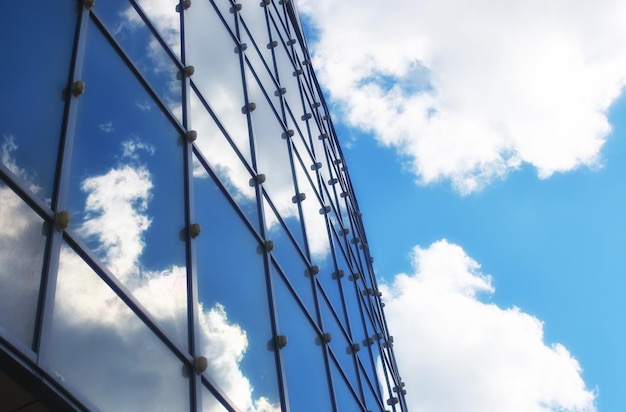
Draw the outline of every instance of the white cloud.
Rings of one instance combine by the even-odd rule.
[[[392,6],[372,0],[358,1],[303,0],[297,3],[318,30],[319,41],[314,44],[314,61],[320,80],[348,123],[373,133],[380,142],[395,147],[410,159],[410,166],[422,184],[448,179],[461,193],[469,193],[527,163],[536,168],[541,179],[582,166],[601,167],[601,148],[610,130],[605,113],[626,82],[626,51],[623,46],[626,39],[626,5],[619,0],[579,1],[479,1],[401,0]]]
[[[386,315],[390,329],[395,337],[394,349],[407,390],[407,399],[410,409],[428,412],[461,410],[466,412],[499,411],[506,412],[595,411],[594,394],[587,389],[581,376],[582,370],[577,360],[560,344],[545,344],[543,337],[543,322],[515,307],[503,309],[494,304],[482,302],[478,296],[495,292],[489,276],[481,273],[479,264],[465,254],[461,247],[441,240],[424,249],[415,246],[413,255],[414,275],[398,274],[393,284],[380,287],[386,298]]]

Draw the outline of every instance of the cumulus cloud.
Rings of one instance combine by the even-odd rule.
[[[490,276],[481,273],[479,264],[467,255],[462,248],[442,239],[426,248],[415,247],[412,254],[415,274],[398,274],[392,284],[380,287],[386,297],[386,314],[389,326],[396,338],[394,348],[408,392],[407,399],[410,409],[432,412],[441,411],[504,411],[508,412],[595,411],[593,392],[587,389],[581,375],[582,369],[578,362],[563,345],[544,342],[542,321],[515,308],[501,308],[480,298],[495,292]]]
[[[584,1],[491,1],[399,1],[392,6],[372,0],[339,2],[302,0],[298,4],[316,30],[314,63],[320,79],[345,122],[372,133],[383,144],[394,147],[409,159],[408,165],[422,184],[448,180],[462,193],[472,192],[525,164],[534,166],[542,179],[558,172],[566,172],[581,166],[601,167],[601,148],[611,129],[605,114],[626,83],[626,25],[623,18],[626,13],[626,5],[618,0]]]

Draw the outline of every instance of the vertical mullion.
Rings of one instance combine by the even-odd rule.
[[[81,79],[86,49],[87,32],[90,16],[90,10],[83,6],[82,2],[78,2],[79,11],[78,11],[75,41],[67,87],[64,93],[67,102],[60,142],[58,156],[55,185],[51,205],[55,214],[64,209],[67,201],[70,172],[70,164],[75,136],[79,102],[80,96],[76,97],[71,92],[72,85]],[[37,363],[43,370],[47,369],[52,321],[61,247],[63,243],[63,232],[56,229],[54,222],[51,222],[49,240],[47,244],[47,256],[44,263],[40,296],[38,331],[35,338],[34,347],[38,354]]]
[[[198,315],[198,298],[197,281],[198,274],[196,263],[196,246],[191,237],[190,228],[192,220],[195,215],[193,197],[193,144],[183,135],[184,177],[185,228],[186,256],[187,301],[188,341],[189,352],[194,360],[199,355],[195,328],[199,324]],[[190,384],[190,411],[202,410],[201,398],[202,385],[200,375],[195,371],[192,364]],[[182,116],[183,126],[188,132],[191,128],[190,109],[190,78],[185,75],[181,83],[182,91]],[[188,64],[186,60],[185,25],[185,6],[182,0],[178,4],[180,35],[180,44],[181,62],[185,68]]]
[[[272,331],[272,336],[277,337],[279,334],[279,324],[277,316],[276,305],[272,273],[272,264],[270,254],[265,252],[263,257],[264,265],[264,269],[266,278],[267,292]],[[281,411],[285,412],[289,411],[288,389],[285,371],[280,349],[277,346],[274,351],[279,392],[281,407]],[[261,185],[256,185],[256,192],[258,213],[260,218],[260,225],[261,235],[265,240],[267,236],[266,223],[263,205],[264,199]],[[276,82],[280,89],[280,77],[279,79],[274,52],[274,48],[271,49]],[[283,99],[279,97],[280,107],[283,124],[287,127]],[[291,155],[290,151],[289,138],[285,138],[285,143],[291,163]],[[261,4],[267,20],[267,5],[262,2]],[[271,33],[268,33],[269,42],[271,43]]]

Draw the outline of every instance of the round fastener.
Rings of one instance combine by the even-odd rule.
[[[195,360],[194,364],[196,372],[199,374],[203,373],[208,367],[208,360],[205,356],[200,356],[195,358]]]
[[[192,238],[195,238],[200,235],[201,231],[201,226],[199,223],[195,223],[190,225],[190,234]]]
[[[63,210],[56,213],[55,218],[55,225],[58,230],[61,231],[65,230],[69,225],[70,221],[70,214],[67,210]]]
[[[78,80],[73,83],[71,87],[71,91],[74,96],[77,97],[83,94],[85,90],[85,82],[81,80]]]

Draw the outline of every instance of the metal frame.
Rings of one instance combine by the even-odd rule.
[[[299,185],[309,185],[316,196],[308,201],[330,206],[329,214],[324,218],[333,268],[338,270],[345,265],[353,272],[363,275],[352,282],[336,280],[340,302],[330,302],[323,285],[315,275],[310,280],[315,310],[310,314],[277,258],[270,252],[262,255],[273,336],[279,335],[281,313],[277,313],[272,271],[275,267],[312,329],[320,337],[325,332],[319,302],[324,299],[346,339],[352,343],[360,343],[353,333],[348,311],[356,312],[364,331],[372,330],[386,342],[390,342],[387,324],[379,297],[365,297],[360,293],[363,288],[378,290],[358,205],[327,105],[311,64],[301,64],[297,57],[311,58],[295,7],[290,0],[272,0],[267,4],[262,4],[269,42],[277,41],[279,46],[271,49],[271,61],[266,61],[245,22],[245,11],[223,16],[213,0],[193,0],[209,2],[236,46],[241,45],[242,29],[251,40],[254,47],[238,53],[244,104],[249,104],[247,81],[256,82],[274,114],[275,120],[286,133],[290,120],[298,131],[292,139],[301,139],[306,153],[301,153],[291,139],[285,138],[294,193],[299,194]],[[0,362],[12,371],[22,370],[30,379],[41,383],[43,398],[77,410],[94,408],[89,401],[52,378],[49,373],[49,349],[60,252],[63,243],[72,248],[155,335],[191,371],[194,367],[194,360],[198,355],[196,329],[198,322],[198,271],[196,265],[197,248],[190,234],[186,234],[188,349],[179,347],[122,283],[104,266],[71,229],[61,232],[53,227],[55,213],[65,208],[70,177],[69,162],[72,154],[79,99],[67,93],[52,199],[50,207],[30,191],[26,183],[0,163],[0,179],[48,224],[49,229],[42,275],[38,313],[33,348],[28,348],[0,326]],[[97,11],[82,6],[83,2],[78,0],[79,8],[68,85],[81,78],[86,47],[88,25],[95,25],[130,71],[181,135],[192,129],[190,97],[195,94],[252,178],[261,172],[257,167],[255,130],[250,114],[246,114],[251,157],[250,165],[193,80],[185,76],[181,82],[182,124],[99,19]],[[357,386],[352,385],[331,347],[324,344],[323,356],[330,397],[334,410],[338,411],[332,368],[335,368],[361,409],[366,410],[365,390],[372,390],[377,396],[377,408],[405,412],[406,406],[397,364],[391,345],[381,345],[378,338],[375,343],[365,346],[359,355],[353,355]],[[270,239],[264,203],[272,210],[300,258],[310,269],[313,265],[302,204],[297,204],[304,245],[299,244],[270,197],[261,184],[255,186],[256,208],[260,221],[251,223],[202,153],[192,142],[185,142],[181,153],[184,158],[184,219],[188,228],[197,212],[194,208],[193,159],[195,155],[260,246]],[[193,12],[193,6],[186,11],[184,0],[179,0],[180,28],[180,57],[173,52],[141,6],[134,0],[128,1],[180,72],[189,64],[186,52],[185,14]],[[276,107],[269,95],[281,85],[276,53],[286,53],[294,69],[303,69],[303,75],[297,77],[301,107],[291,107],[285,98],[279,96],[280,107]],[[203,386],[229,411],[237,411],[236,406],[211,378],[209,373],[192,374],[189,392],[191,409],[200,411]],[[286,369],[279,350],[275,350],[275,360],[282,411],[290,411],[286,374],[295,373]],[[322,163],[339,182],[330,188],[320,171],[307,172],[308,160]],[[361,240],[362,249],[337,233],[331,218]],[[313,127],[329,136],[321,144],[322,153],[315,153]],[[369,362],[372,370],[376,371],[376,358],[381,361],[385,381],[368,373],[362,362]],[[399,403],[388,405],[380,389],[383,383],[390,395],[399,397]],[[296,113],[300,110],[313,116],[304,120],[307,130],[301,130]],[[345,297],[347,293],[357,294],[358,308],[349,308]],[[263,67],[254,68],[247,53],[257,53]],[[257,70],[265,70],[273,84],[263,84]],[[302,168],[307,179],[298,182],[296,168]],[[234,32],[226,21],[234,18]],[[349,194],[340,199],[338,191]],[[347,213],[349,220],[345,221],[343,211]],[[233,8],[236,4],[233,0],[228,0]]]

